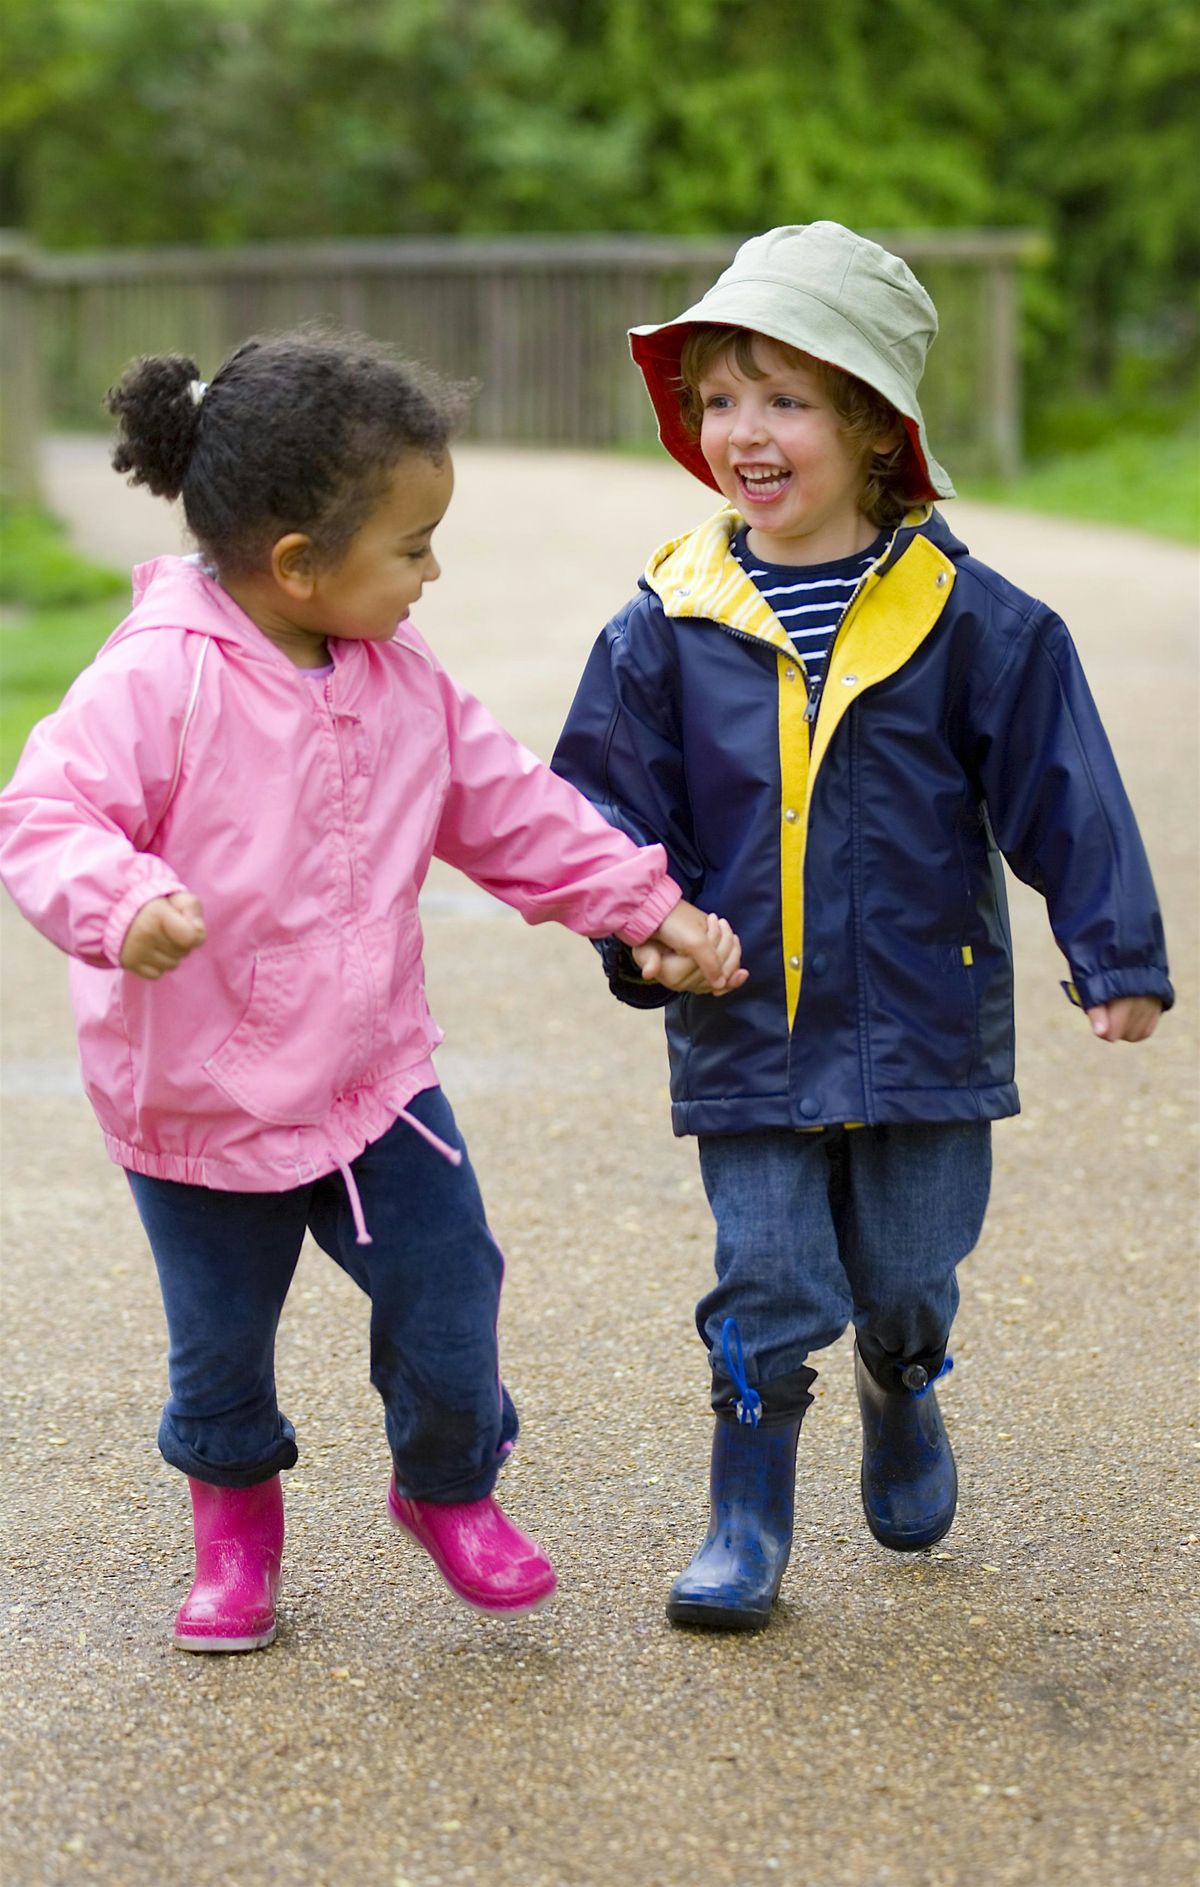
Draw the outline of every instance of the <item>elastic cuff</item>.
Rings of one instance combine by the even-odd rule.
[[[138,912],[147,904],[161,897],[170,897],[186,889],[163,861],[143,857],[139,862],[144,868],[136,884],[128,889],[110,912],[104,928],[102,947],[105,957],[115,967],[120,967],[120,956],[126,936]]]
[[[762,1403],[762,1424],[768,1426],[793,1420],[803,1415],[813,1400],[810,1390],[817,1377],[817,1372],[807,1367],[801,1367],[785,1375],[754,1385]],[[729,1415],[735,1412],[741,1393],[720,1368],[714,1367],[711,1392],[711,1406],[716,1415]]]
[[[623,941],[632,944],[642,943],[656,931],[663,920],[682,900],[682,891],[671,877],[665,875],[647,895],[635,913],[618,929],[617,934]],[[658,850],[665,861],[665,855],[660,848],[649,848]]]
[[[1063,981],[1061,986],[1071,1004],[1085,1010],[1123,998],[1154,998],[1162,1003],[1164,1014],[1174,1006],[1175,996],[1171,982],[1165,974],[1152,968],[1126,968],[1087,975],[1077,974],[1072,981]]]
[[[620,1002],[638,1009],[661,1009],[676,999],[677,993],[642,977],[631,948],[616,937],[597,940],[596,945],[606,972],[610,989]]]

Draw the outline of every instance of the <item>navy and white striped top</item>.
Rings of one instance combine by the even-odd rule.
[[[808,677],[810,712],[815,712],[824,682],[830,653],[843,614],[867,570],[884,549],[887,533],[882,533],[867,549],[846,558],[815,565],[783,565],[768,563],[752,555],[747,546],[748,527],[742,526],[732,539],[730,549],[737,562],[756,585],[794,643]]]

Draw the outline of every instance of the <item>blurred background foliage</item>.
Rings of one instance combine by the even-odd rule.
[[[770,8],[735,0],[277,0],[3,0],[4,63],[0,80],[0,219],[50,248],[431,233],[642,231],[723,235],[824,216],[869,229],[1022,225],[1049,237],[1049,263],[1026,278],[1023,330],[1030,454],[1096,445],[1123,432],[1180,434],[1200,367],[1200,221],[1195,107],[1200,96],[1200,11],[1187,0],[1003,0],[780,0]]]

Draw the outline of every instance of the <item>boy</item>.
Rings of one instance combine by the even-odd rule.
[[[552,764],[638,842],[661,841],[688,899],[725,912],[741,936],[750,981],[719,1004],[702,1001],[689,965],[654,947],[600,946],[613,993],[638,1007],[666,1006],[675,1132],[695,1133],[716,1231],[716,1283],[696,1311],[709,1356],[715,1418],[709,1533],[667,1601],[678,1625],[755,1630],[767,1623],[791,1549],[796,1442],[814,1376],[806,1358],[855,1324],[855,1374],[863,1422],[862,1499],[872,1535],[896,1551],[932,1546],[950,1527],[957,1499],[954,1460],[934,1392],[958,1299],[955,1269],[978,1241],[990,1182],[990,1121],[1016,1113],[1010,946],[1000,855],[1043,894],[1072,978],[1064,986],[1102,1040],[1145,1040],[1172,999],[1154,890],[1135,822],[1068,634],[1054,613],[972,558],[931,505],[955,492],[927,442],[916,390],[938,321],[931,301],[902,260],[833,222],[777,228],[746,243],[704,298],[675,321],[630,332],[667,450],[727,501],[700,529],[654,553],[636,596],[608,625],[593,651]]]

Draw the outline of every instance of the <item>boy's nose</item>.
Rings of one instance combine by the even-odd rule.
[[[730,445],[742,448],[761,442],[768,436],[762,413],[754,409],[748,410],[743,407],[738,410],[729,434]]]

